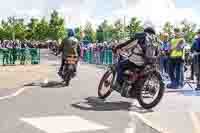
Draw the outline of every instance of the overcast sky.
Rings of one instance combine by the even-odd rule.
[[[105,18],[112,20],[120,18],[125,15],[128,18],[135,16],[139,17],[145,20],[151,20],[154,24],[159,25],[163,24],[165,21],[169,20],[175,23],[185,18],[191,21],[200,22],[200,5],[200,0],[6,0],[2,0],[0,6],[0,17],[5,18],[9,16],[18,16],[23,17],[27,19],[33,16],[41,17],[44,16],[48,17],[50,13],[53,9],[57,9],[61,14],[61,15],[65,17],[65,20],[68,25],[73,26],[76,24],[84,24],[87,20],[92,21],[93,24],[98,24]]]

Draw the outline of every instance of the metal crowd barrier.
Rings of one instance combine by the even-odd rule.
[[[110,48],[105,48],[101,50],[90,48],[87,49],[85,48],[82,49],[82,55],[81,53],[83,61],[90,64],[105,65],[113,64],[113,56],[112,49]]]
[[[0,51],[0,65],[14,65],[19,64],[23,65],[28,64],[39,64],[40,62],[40,49],[34,48],[18,48],[14,49],[10,48],[1,48]]]

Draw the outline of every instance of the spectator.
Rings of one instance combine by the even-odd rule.
[[[181,72],[181,69],[183,65],[184,61],[183,59],[184,55],[184,45],[185,41],[181,36],[180,29],[176,29],[178,28],[174,29],[174,33],[175,37],[171,40],[170,45],[170,55],[169,62],[170,60],[169,65],[169,74],[171,82],[171,83],[166,86],[169,88],[171,88],[176,89],[183,85],[181,80],[181,76],[183,76]]]
[[[161,45],[160,54],[161,52],[160,57],[160,69],[162,74],[164,75],[164,74],[169,72],[168,67],[168,57],[169,53],[168,55],[169,51],[169,41],[168,43],[169,34],[168,33],[164,33],[163,36],[163,43],[162,41]]]
[[[191,49],[191,53],[192,52],[194,56],[192,64],[193,64],[193,69],[194,67],[194,65],[196,69],[193,70],[195,71],[197,78],[197,86],[196,90],[200,90],[200,69],[199,71],[200,67],[200,28],[197,32],[197,38],[195,39]]]

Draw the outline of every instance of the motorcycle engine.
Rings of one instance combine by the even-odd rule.
[[[125,82],[126,82],[130,84],[136,83],[134,82],[138,79],[137,78],[138,75],[136,71],[125,70],[127,71],[124,72],[124,76]]]

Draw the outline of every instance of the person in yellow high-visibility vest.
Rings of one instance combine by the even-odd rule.
[[[179,29],[174,29],[174,33],[175,37],[171,40],[170,45],[170,49],[169,68],[169,74],[171,81],[171,83],[166,86],[169,88],[171,88],[176,89],[183,86],[183,76],[184,70],[183,72],[184,66],[183,67],[184,61],[184,52],[185,42],[184,38],[181,37],[181,34]]]

